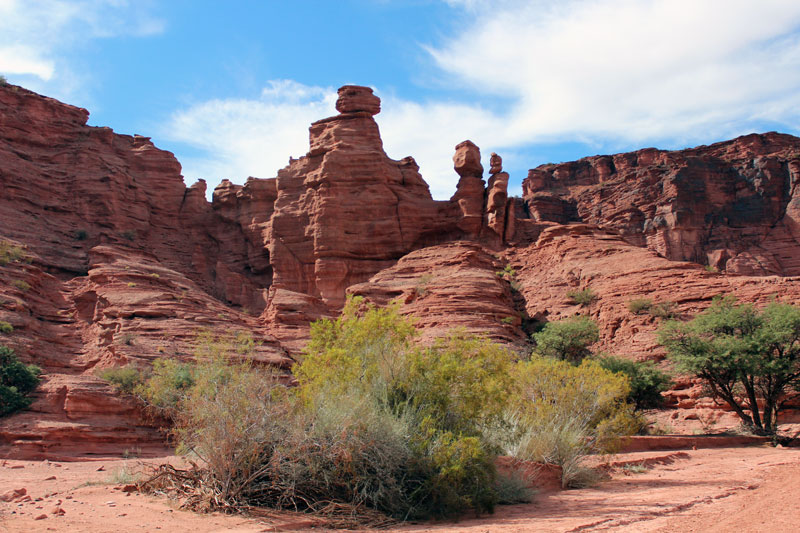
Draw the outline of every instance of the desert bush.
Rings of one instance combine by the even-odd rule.
[[[628,301],[628,307],[629,311],[636,315],[645,313],[649,311],[653,304],[652,300],[647,298],[638,298]]]
[[[654,304],[649,311],[651,315],[658,318],[669,319],[676,317],[675,302],[666,301]]]
[[[39,382],[40,369],[33,365],[25,365],[19,361],[13,350],[5,346],[0,345],[0,416],[5,416],[29,406],[31,401],[28,395],[35,389]]]
[[[402,516],[450,515],[471,507],[479,511],[491,511],[496,501],[494,460],[498,447],[487,438],[488,429],[502,424],[502,411],[510,389],[509,354],[487,340],[456,333],[426,349],[414,347],[411,342],[416,332],[411,322],[399,315],[396,308],[380,309],[363,305],[361,299],[351,299],[338,320],[322,320],[312,325],[312,336],[303,361],[295,370],[304,404],[314,412],[327,406],[341,404],[343,398],[355,395],[385,415],[404,421],[407,426],[405,440],[411,459],[402,466],[403,475],[416,481],[402,485],[397,501],[404,501]]]
[[[498,473],[495,487],[499,504],[508,505],[524,503],[530,503],[535,495],[535,491],[529,487],[529,482],[523,475],[516,471],[511,471],[507,473]]]
[[[604,356],[596,359],[602,368],[614,373],[621,373],[628,378],[630,386],[630,392],[627,399],[634,405],[637,410],[657,408],[661,406],[663,402],[662,392],[668,388],[671,381],[670,376],[656,367],[652,361],[638,362],[616,356]]]
[[[599,331],[597,325],[587,317],[576,317],[553,322],[549,322],[537,333],[532,336],[536,344],[534,351],[540,355],[562,360],[566,360],[577,364],[591,353],[588,347],[599,339]]]
[[[0,333],[7,334],[12,333],[14,329],[12,325],[9,323],[4,321],[0,321]]]
[[[597,299],[597,295],[593,292],[591,288],[588,287],[581,290],[571,290],[566,293],[568,302],[575,305],[579,305],[583,307],[589,306],[592,303]]]
[[[8,263],[27,260],[28,256],[24,248],[7,241],[0,241],[0,265],[7,265]]]
[[[130,366],[108,368],[101,370],[96,373],[97,377],[112,384],[117,391],[128,394],[134,394],[139,388],[143,386],[148,376],[140,369],[134,366]]]
[[[8,84],[7,78],[4,75],[0,75],[0,86],[4,86]]]
[[[30,284],[23,280],[13,280],[11,284],[15,287],[21,291],[25,292],[29,290],[30,290],[31,286]]]
[[[145,382],[135,388],[134,392],[141,397],[155,414],[166,419],[176,421],[179,415],[181,401],[195,383],[195,364],[187,363],[172,359],[156,359],[153,364],[151,374]]]
[[[84,229],[78,229],[73,232],[73,237],[75,240],[82,241],[86,240],[88,237],[88,231]]]
[[[550,358],[533,356],[529,362],[520,362],[514,370],[518,391],[506,415],[513,428],[506,443],[506,450],[510,455],[519,459],[558,465],[562,467],[562,484],[567,487],[585,484],[592,474],[582,465],[583,458],[589,454],[613,451],[619,446],[621,436],[635,433],[640,424],[626,400],[630,390],[627,378],[607,371],[596,362],[586,359],[579,366]]]

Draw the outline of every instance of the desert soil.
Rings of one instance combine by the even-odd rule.
[[[613,457],[610,479],[593,488],[541,493],[529,504],[498,507],[496,514],[477,518],[468,516],[457,522],[402,525],[393,529],[408,532],[553,532],[609,530],[631,532],[779,532],[800,531],[800,448],[748,447],[630,453]],[[222,531],[253,532],[309,529],[316,522],[306,516],[289,513],[276,513],[257,519],[218,514],[202,515],[180,510],[177,503],[163,498],[124,492],[120,474],[138,468],[141,461],[110,459],[106,460],[63,462],[0,461],[0,495],[14,489],[24,489],[31,500],[0,503],[0,531],[16,532],[45,531],[68,532],[169,531],[191,531],[195,533]],[[150,464],[177,459],[164,458],[145,461]]]

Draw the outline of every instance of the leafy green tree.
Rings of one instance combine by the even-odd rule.
[[[13,350],[5,346],[0,345],[0,416],[5,416],[29,406],[32,400],[27,396],[38,386],[40,369],[33,365],[25,365],[18,360]]]
[[[664,402],[661,393],[667,389],[671,381],[670,376],[659,369],[651,361],[641,362],[634,361],[620,357],[610,356],[604,356],[597,359],[599,365],[610,372],[624,374],[630,381],[630,391],[628,398],[633,404],[637,410],[657,408]]]
[[[677,365],[678,370],[696,375],[704,380],[714,395],[728,403],[746,425],[763,434],[775,434],[778,423],[778,414],[800,385],[800,308],[788,304],[772,303],[760,311],[750,304],[738,305],[733,297],[715,299],[711,307],[687,323],[670,321],[659,331],[659,340],[667,348],[669,356]]]
[[[577,364],[591,353],[588,347],[599,340],[599,333],[597,325],[587,317],[581,316],[547,323],[541,331],[532,336],[536,344],[535,352],[541,355],[571,362]]]

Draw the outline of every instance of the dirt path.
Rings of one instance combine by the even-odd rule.
[[[499,507],[496,514],[477,519],[468,517],[456,523],[406,525],[397,529],[406,532],[551,532],[611,530],[629,532],[717,532],[800,531],[800,449],[750,447],[664,452],[642,452],[617,456],[611,479],[594,488],[539,494],[531,504]],[[126,472],[134,468],[136,461],[109,460],[65,463],[8,461],[0,467],[0,495],[10,490],[25,488],[30,500],[0,503],[0,531],[112,532],[123,531],[189,531],[200,533],[219,531],[246,532],[307,529],[314,521],[289,513],[277,513],[262,521],[218,514],[202,515],[181,511],[167,500],[121,491],[123,484],[107,484],[114,480],[124,480]],[[645,466],[623,468],[625,463]]]

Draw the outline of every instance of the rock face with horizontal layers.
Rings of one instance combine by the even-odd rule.
[[[339,114],[311,124],[309,151],[270,178],[249,178],[242,186],[223,179],[208,202],[205,181],[185,187],[178,161],[146,139],[87,126],[88,112],[10,85],[0,86],[0,242],[23,247],[25,257],[0,264],[0,319],[14,327],[0,342],[13,348],[24,362],[41,365],[45,374],[31,409],[0,422],[0,455],[43,457],[115,453],[131,447],[154,449],[163,444],[163,436],[95,374],[103,368],[130,364],[146,366],[159,357],[191,359],[199,332],[224,335],[243,331],[259,341],[249,358],[288,371],[308,338],[310,321],[337,314],[349,293],[382,305],[398,300],[402,313],[415,317],[426,343],[456,327],[484,334],[525,355],[532,325],[587,312],[601,326],[599,349],[637,359],[663,359],[654,334],[661,319],[628,311],[628,300],[639,296],[672,303],[671,311],[687,318],[707,307],[713,296],[730,293],[761,305],[773,295],[793,302],[800,296],[797,181],[800,177],[800,139],[780,134],[753,135],[715,145],[677,152],[648,150],[532,169],[524,183],[524,198],[508,198],[508,176],[497,153],[490,157],[488,185],[484,181],[479,147],[467,140],[455,147],[452,199],[434,201],[413,157],[395,161],[386,156],[375,117],[381,101],[368,87],[343,86],[336,105]],[[681,413],[718,413],[692,380],[682,380],[668,396]],[[567,302],[566,291],[589,288],[598,296],[586,309]]]
[[[531,170],[523,185],[525,200],[534,219],[560,223],[583,222],[615,229],[630,243],[648,248],[671,260],[697,262],[731,274],[754,275],[800,275],[800,187],[800,140],[788,135],[768,133],[749,135],[730,141],[675,152],[647,149],[625,154],[590,157],[575,162],[544,166]]]

